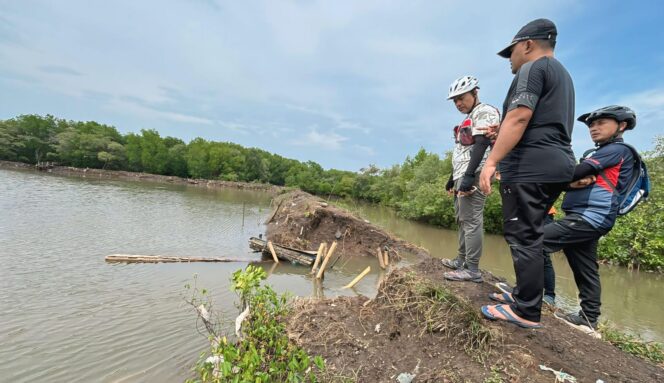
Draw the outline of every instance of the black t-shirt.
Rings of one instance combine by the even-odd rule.
[[[513,80],[503,106],[503,115],[520,106],[528,107],[534,112],[523,135],[519,142],[500,163],[499,168],[502,182],[554,183],[571,181],[575,164],[574,154],[571,148],[571,139],[574,120],[575,93],[571,76],[558,60],[552,57],[543,57],[538,60],[526,63],[519,70]]]

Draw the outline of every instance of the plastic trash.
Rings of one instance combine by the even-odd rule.
[[[402,373],[398,375],[397,380],[400,383],[411,383],[414,379],[416,376],[416,375],[409,373]]]
[[[550,371],[554,373],[556,378],[555,382],[564,383],[564,382],[577,383],[577,381],[575,377],[571,375],[561,371],[558,371],[549,367],[543,365],[539,365],[539,368],[544,371]]]

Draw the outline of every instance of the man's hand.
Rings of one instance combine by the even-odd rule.
[[[592,175],[585,177],[571,183],[569,185],[570,188],[575,189],[583,188],[596,182],[596,177],[595,175]]]
[[[480,179],[479,183],[480,189],[485,195],[489,195],[491,192],[491,179],[496,171],[496,163],[487,160],[482,170],[480,175]]]
[[[454,182],[451,176],[450,178],[446,184],[445,188],[448,193],[448,195],[450,195],[454,194]]]
[[[487,127],[487,131],[485,134],[485,136],[491,140],[495,140],[497,138],[499,125],[492,125]]]
[[[475,175],[473,174],[464,174],[464,175],[458,189],[459,192],[467,192],[471,191],[472,188],[475,181]]]

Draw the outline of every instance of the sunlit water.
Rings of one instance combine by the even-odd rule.
[[[261,258],[249,251],[247,239],[263,232],[262,222],[270,211],[270,197],[265,193],[234,190],[207,190],[194,187],[59,177],[41,173],[0,170],[0,381],[15,382],[146,382],[181,381],[192,375],[190,371],[200,352],[206,349],[207,339],[198,333],[194,310],[184,303],[185,287],[197,274],[197,284],[210,290],[217,309],[229,320],[237,315],[235,295],[228,289],[231,272]],[[606,317],[654,339],[664,339],[664,312],[655,299],[664,286],[661,276],[602,268],[604,313]],[[362,258],[352,262],[340,261],[326,276],[322,290],[303,267],[281,263],[276,268],[269,262],[259,264],[270,274],[269,281],[278,291],[302,296],[373,295],[382,276],[374,259]],[[399,219],[391,210],[362,205],[362,215],[408,240],[430,249],[434,256],[447,257],[454,256],[456,233]],[[248,263],[106,264],[103,257],[113,253],[245,258]],[[482,267],[510,277],[513,273],[507,247],[501,237],[488,236]],[[568,304],[574,303],[574,285],[564,259],[559,256],[554,261],[558,275],[559,292]],[[370,264],[373,271],[352,290],[339,289]]]

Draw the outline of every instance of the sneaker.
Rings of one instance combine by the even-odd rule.
[[[593,330],[597,330],[597,320],[591,321],[586,320],[585,316],[581,314],[575,313],[572,313],[564,315],[564,316],[561,318],[573,325],[578,326],[583,326],[588,327]]]
[[[477,283],[483,282],[482,275],[481,277],[481,272],[477,271],[473,271],[466,269],[460,269],[453,271],[444,273],[444,278],[448,280],[457,281],[471,281]]]
[[[555,307],[555,296],[549,295],[544,295],[543,300],[543,302],[549,306],[554,307]]]
[[[443,265],[448,268],[457,270],[462,268],[464,266],[464,262],[459,260],[458,258],[456,259],[443,259],[441,260]]]

